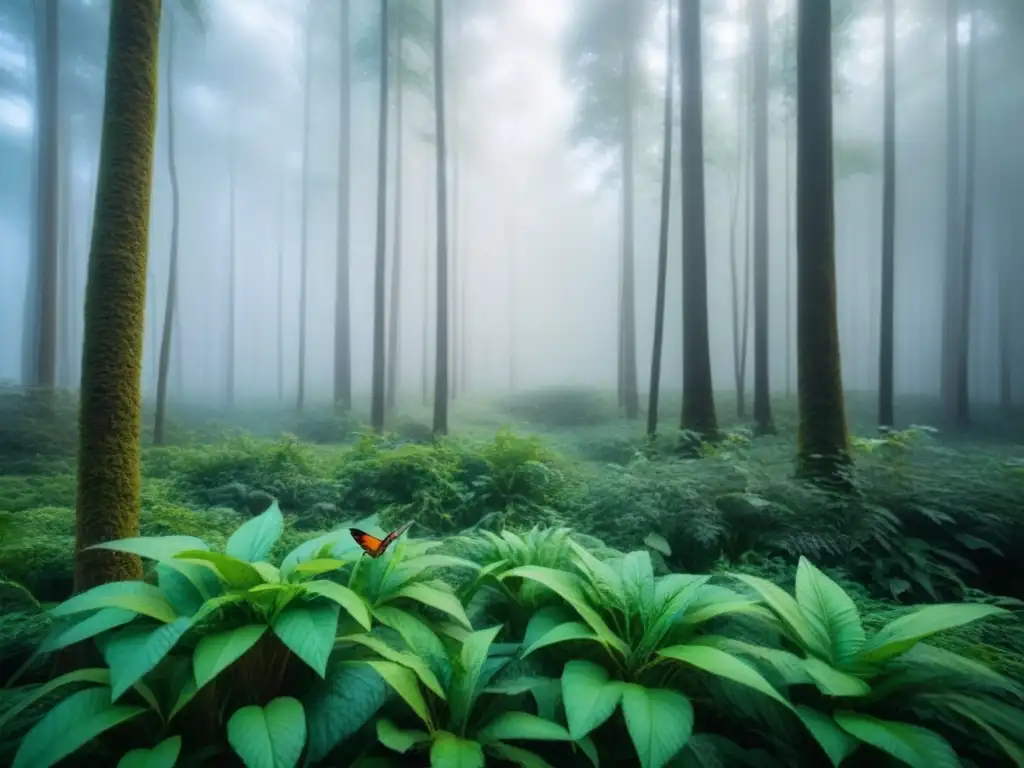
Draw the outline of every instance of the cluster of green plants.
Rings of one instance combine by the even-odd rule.
[[[957,628],[1010,615],[1007,609],[988,603],[938,604],[914,609],[876,628],[839,584],[801,557],[792,593],[750,573],[657,573],[647,550],[621,553],[560,527],[472,532],[440,541],[403,536],[377,559],[363,553],[345,526],[309,539],[275,561],[272,555],[285,531],[286,521],[276,503],[235,530],[220,547],[183,534],[124,539],[98,546],[143,557],[150,566],[146,580],[103,584],[59,603],[47,612],[52,625],[36,651],[8,680],[0,708],[0,750],[13,751],[12,768],[48,768],[53,765],[182,766],[240,761],[248,768],[292,768],[298,765],[430,765],[437,768],[514,764],[529,768],[613,765],[823,765],[900,763],[916,767],[1024,763],[1024,687],[982,663],[925,641]],[[58,673],[18,688],[51,658]],[[355,522],[356,526],[382,536],[376,517]]]

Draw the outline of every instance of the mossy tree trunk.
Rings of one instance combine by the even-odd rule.
[[[435,374],[433,420],[433,431],[435,435],[448,434],[448,390],[449,366],[448,353],[449,333],[448,258],[447,161],[444,76],[444,18],[442,0],[434,0],[435,27],[434,34],[434,83],[436,154],[436,194],[437,210],[436,223],[437,245],[436,268],[436,304],[437,321],[435,351]]]
[[[753,80],[753,171],[754,195],[753,258],[754,280],[754,409],[755,429],[758,434],[771,434],[775,432],[770,403],[769,354],[769,218],[768,214],[769,196],[768,173],[769,152],[768,99],[769,45],[770,29],[767,2],[753,2],[751,6],[751,33]]]
[[[382,0],[380,15],[380,37],[378,139],[376,232],[376,246],[374,280],[374,314],[371,404],[371,426],[377,434],[383,433],[385,418],[385,312],[386,232],[387,157],[388,99],[388,44],[389,0]]]
[[[164,445],[166,438],[166,414],[168,382],[177,298],[180,214],[180,192],[176,160],[174,96],[175,36],[175,22],[173,13],[168,17],[167,42],[167,107],[168,129],[167,133],[168,169],[170,178],[172,198],[172,218],[167,290],[159,355],[155,417],[153,438],[155,445]]]
[[[883,169],[881,311],[879,361],[879,407],[878,420],[879,426],[890,427],[894,426],[894,275],[895,195],[895,17],[894,0],[884,0],[884,22]]]
[[[672,96],[674,67],[673,52],[672,1],[666,0],[666,69],[663,126],[663,147],[659,234],[658,267],[656,289],[655,318],[647,415],[647,436],[653,438],[657,432],[665,311],[671,188],[672,135],[673,129],[672,117],[673,101]]]
[[[386,411],[393,413],[396,406],[399,368],[399,325],[400,327],[403,209],[403,94],[402,71],[403,64],[402,49],[404,41],[401,26],[401,14],[396,17],[396,44],[394,56],[396,114],[395,148],[395,179],[393,221],[393,234],[388,335],[386,397]]]
[[[799,400],[798,469],[801,475],[841,486],[847,483],[846,469],[849,462],[848,437],[845,419],[836,306],[834,231],[831,0],[798,0],[797,65],[797,299],[798,396]]]
[[[718,430],[712,383],[708,321],[703,128],[703,100],[701,22],[701,0],[681,0],[679,19],[681,78],[681,140],[683,316],[683,400],[680,428],[698,433],[709,439],[717,437]]]
[[[106,582],[141,578],[142,570],[138,557],[110,551],[86,549],[97,543],[138,535],[138,512],[140,497],[141,368],[145,307],[147,252],[157,93],[157,71],[161,0],[111,0],[104,109],[99,169],[86,294],[79,433],[76,530],[75,588],[78,592]]]
[[[351,100],[349,0],[341,0],[340,10],[339,91],[340,112],[338,134],[338,162],[339,176],[335,312],[334,377],[334,403],[337,411],[348,412],[352,405],[351,378],[350,277],[349,250],[350,234],[349,230],[350,214],[350,170]]]

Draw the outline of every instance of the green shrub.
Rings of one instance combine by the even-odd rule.
[[[499,406],[504,412],[522,423],[551,428],[582,427],[608,423],[616,418],[616,410],[613,403],[600,391],[581,388],[564,387],[560,388],[548,388],[518,392],[507,396],[500,401]]]

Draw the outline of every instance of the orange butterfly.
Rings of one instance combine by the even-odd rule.
[[[370,557],[375,558],[380,557],[391,543],[405,532],[414,522],[410,521],[388,534],[383,539],[379,539],[361,530],[354,528],[350,528],[350,533],[356,542]]]

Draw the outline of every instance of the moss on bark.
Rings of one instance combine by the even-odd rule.
[[[140,578],[142,574],[139,558],[108,551],[89,551],[85,548],[104,541],[139,535],[141,378],[150,198],[156,116],[158,46],[161,0],[111,0],[105,99],[99,170],[86,295],[79,440],[76,533],[75,589],[79,591],[110,581]]]

